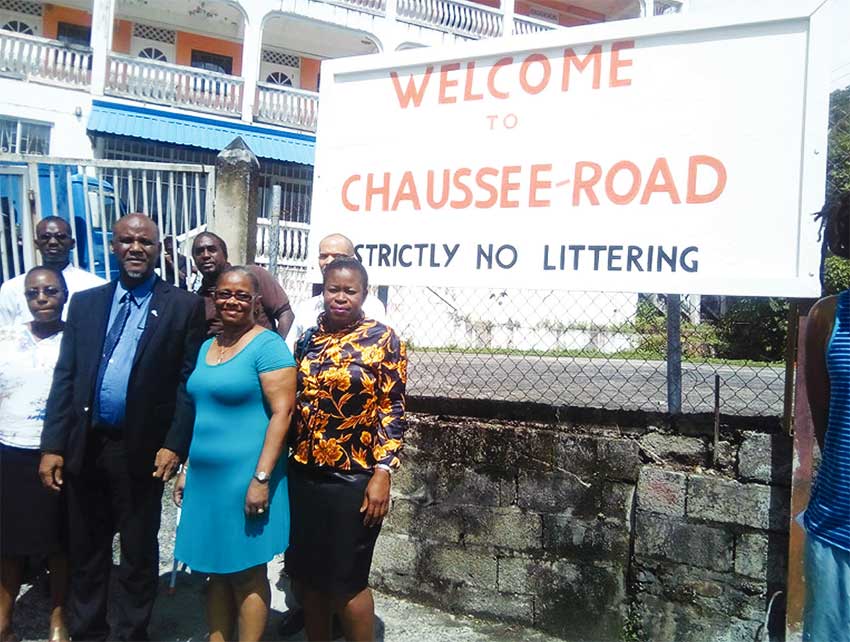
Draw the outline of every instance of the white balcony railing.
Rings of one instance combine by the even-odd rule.
[[[86,87],[90,84],[91,50],[81,46],[67,45],[59,41],[0,30],[0,75],[19,77],[23,79],[74,87]]]
[[[499,36],[502,32],[503,16],[499,10],[461,0],[397,0],[397,16],[400,21],[449,32],[461,36],[473,38],[487,38]]]
[[[285,267],[307,267],[307,249],[310,224],[285,221],[280,221],[279,236],[278,265]],[[257,263],[269,265],[269,250],[271,237],[270,230],[270,218],[257,218],[257,245],[255,259]]]
[[[560,26],[548,22],[526,16],[515,16],[514,19],[513,33],[517,35],[542,32],[556,29]]]
[[[381,16],[385,15],[386,9],[386,0],[323,0],[324,2],[352,9],[363,12]]]
[[[111,53],[109,57],[106,86],[107,93],[137,100],[175,106],[193,110],[217,112],[221,114],[239,116],[242,108],[243,80],[237,77],[194,68]]]
[[[274,124],[293,127],[309,131],[315,131],[317,122],[319,99],[318,93],[277,85],[273,85],[260,82],[257,88],[257,97],[255,115],[257,120]]]

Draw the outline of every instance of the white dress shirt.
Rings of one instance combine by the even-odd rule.
[[[5,282],[0,286],[0,327],[29,323],[32,319],[24,293],[25,273]],[[69,300],[77,292],[106,284],[105,280],[87,271],[75,267],[70,263],[63,269],[63,275],[68,288]],[[66,302],[63,312],[63,320],[67,318],[69,306]]]
[[[294,310],[294,320],[286,338],[286,342],[294,356],[295,345],[301,334],[309,328],[317,325],[317,318],[324,310],[324,302],[323,295],[319,294],[299,304]],[[363,309],[365,317],[381,322],[385,325],[390,326],[384,305],[377,297],[369,295],[364,302]]]
[[[59,356],[62,332],[38,341],[31,333],[27,324],[16,326],[7,326],[0,328],[0,443],[16,448],[35,449],[39,448],[47,400],[56,363]]]

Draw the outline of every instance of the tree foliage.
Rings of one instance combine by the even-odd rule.
[[[832,92],[830,99],[827,162],[827,203],[834,202],[840,195],[850,193],[850,87]]]

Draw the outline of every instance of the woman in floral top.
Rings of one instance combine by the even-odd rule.
[[[368,289],[368,274],[355,258],[340,258],[331,263],[324,271],[324,312],[318,317],[318,326],[305,332],[296,345],[298,388],[295,412],[295,440],[290,471],[291,537],[286,559],[287,572],[303,593],[306,632],[309,640],[326,640],[331,638],[331,616],[338,613],[347,640],[373,640],[374,604],[367,584],[374,545],[389,506],[391,474],[398,466],[405,426],[404,407],[407,361],[404,345],[392,329],[372,319],[363,318],[362,307]]]

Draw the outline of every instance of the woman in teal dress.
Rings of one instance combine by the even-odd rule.
[[[259,302],[257,278],[245,268],[233,267],[220,274],[213,297],[222,323],[222,332],[202,346],[195,369],[186,386],[195,404],[196,416],[187,469],[178,478],[174,492],[175,501],[182,509],[174,556],[195,571],[209,574],[207,613],[211,641],[231,640],[238,622],[238,640],[260,640],[265,628],[271,598],[265,563],[286,550],[289,539],[289,514],[286,462],[283,452],[295,395],[295,363],[282,337],[254,323],[254,311]]]

